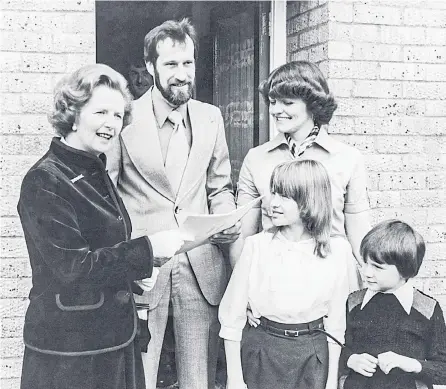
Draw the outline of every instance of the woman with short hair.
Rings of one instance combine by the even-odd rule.
[[[131,99],[124,77],[106,65],[86,65],[60,81],[55,90],[53,109],[48,119],[60,136],[53,138],[49,150],[26,174],[22,184],[18,208],[31,263],[33,285],[29,296],[30,302],[25,319],[24,334],[25,350],[22,374],[21,389],[140,389],[145,387],[135,306],[132,292],[137,286],[132,282],[152,276],[153,266],[162,266],[183,244],[178,231],[164,231],[149,237],[143,236],[130,240],[131,224],[124,205],[107,173],[105,153],[115,141],[121,130],[130,121]]]
[[[356,264],[361,262],[359,251],[361,239],[370,228],[368,215],[369,205],[367,190],[367,176],[362,155],[357,149],[339,141],[329,134],[324,126],[329,123],[337,106],[334,98],[322,73],[315,64],[305,61],[294,61],[281,66],[271,72],[267,80],[262,83],[259,89],[269,108],[272,120],[278,133],[274,139],[250,150],[244,160],[240,173],[238,185],[237,205],[241,206],[262,195],[266,195],[259,206],[252,209],[242,221],[242,235],[246,237],[271,227],[269,179],[273,170],[279,163],[296,159],[313,159],[321,162],[328,171],[332,187],[333,214],[332,223],[332,237],[338,237],[340,241],[337,249],[342,251],[349,274],[349,287],[351,291],[359,289],[360,279]]]

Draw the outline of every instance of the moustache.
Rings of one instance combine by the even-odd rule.
[[[171,86],[175,86],[179,87],[189,85],[187,86],[191,86],[193,84],[190,82],[182,82],[180,83],[173,83],[169,85]]]

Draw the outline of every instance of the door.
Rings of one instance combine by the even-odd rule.
[[[267,141],[269,132],[268,111],[267,107],[258,93],[259,82],[267,78],[269,69],[269,35],[268,22],[270,2],[231,2],[212,10],[211,21],[214,45],[213,86],[213,103],[220,108],[224,121],[232,169],[232,183],[237,184],[240,169],[244,158],[249,149]]]

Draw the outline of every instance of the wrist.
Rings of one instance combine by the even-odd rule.
[[[227,381],[227,387],[233,388],[236,389],[240,389],[247,388],[247,387],[244,381],[243,377],[239,377],[236,379],[230,379],[228,376]]]
[[[410,358],[408,357],[410,369],[410,373],[415,373],[417,374],[421,372],[422,370],[422,364],[416,359]]]

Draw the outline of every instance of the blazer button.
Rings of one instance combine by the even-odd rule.
[[[123,220],[122,216],[118,216],[118,220],[121,221]]]
[[[121,290],[117,292],[115,296],[116,301],[120,304],[123,305],[128,303],[130,299],[130,292],[123,290]]]

